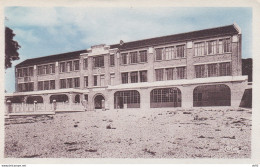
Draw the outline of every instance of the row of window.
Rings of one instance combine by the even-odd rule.
[[[29,67],[25,68],[17,69],[17,77],[20,77],[33,76],[33,67]]]
[[[55,80],[49,80],[45,81],[38,81],[38,90],[50,90],[55,89]]]
[[[231,52],[231,40],[230,38],[226,38],[226,39],[215,40],[204,42],[195,43],[194,46],[194,56],[199,56],[210,55],[220,53],[220,54],[224,53]]]
[[[138,51],[127,53],[122,53],[121,56],[121,64],[123,65],[130,64],[143,63],[147,62],[147,51],[145,50],[141,51],[136,52]]]
[[[73,60],[75,61],[60,62],[59,65],[59,72],[66,72],[75,71],[79,70],[79,60]]]
[[[121,73],[122,84],[126,84],[129,83],[130,80],[130,83],[147,82],[147,71],[145,70],[146,71],[141,71],[127,72]]]
[[[186,77],[186,67],[174,67],[170,68],[160,69],[155,69],[155,77],[156,81],[170,80],[179,79],[185,79]]]
[[[231,74],[231,66],[230,62],[226,62],[224,63],[218,63],[210,64],[196,65],[195,68],[195,77],[198,78],[212,77],[221,76],[230,76]]]
[[[30,82],[28,83],[24,83],[18,84],[18,92],[22,92],[33,91],[34,89],[34,82]]]
[[[72,78],[60,79],[60,87],[61,89],[68,88],[79,88],[80,86],[80,78],[78,77],[76,78]]]
[[[156,53],[155,59],[156,61],[165,60],[170,60],[175,59],[182,58],[186,57],[185,49],[185,45],[179,45],[175,46],[172,46],[163,48],[159,48],[155,49],[155,55]]]
[[[55,64],[47,64],[49,65],[45,65],[37,66],[37,71],[38,75],[52,74],[55,73]]]

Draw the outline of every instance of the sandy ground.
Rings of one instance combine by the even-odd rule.
[[[172,109],[140,111],[141,109],[86,112],[65,113],[61,113],[51,116],[23,117],[7,119],[5,127],[5,157],[36,158],[56,158],[61,157],[80,158],[250,158],[251,154],[251,117],[252,113],[250,109],[240,109],[236,110],[228,108],[201,109]]]

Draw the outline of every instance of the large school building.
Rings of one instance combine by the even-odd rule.
[[[88,110],[101,109],[122,109],[137,108],[141,109],[175,107],[181,107],[188,108],[193,107],[216,106],[229,106],[238,107],[240,103],[245,89],[247,85],[247,76],[242,76],[241,67],[241,31],[238,25],[234,24],[225,26],[184,33],[146,39],[129,42],[125,42],[121,40],[118,44],[108,45],[102,44],[93,46],[89,49],[29,59],[28,59],[15,66],[16,81],[16,92],[5,95],[13,103],[34,103],[32,102],[51,104],[55,99],[57,103],[62,102],[71,104],[80,103],[87,101],[87,106]]]

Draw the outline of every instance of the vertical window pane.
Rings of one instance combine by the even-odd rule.
[[[156,81],[162,81],[163,79],[163,69],[157,69],[155,70],[156,76]]]
[[[85,71],[88,67],[88,58],[85,58],[84,61],[83,65],[84,63],[84,67]]]
[[[177,79],[185,79],[186,77],[186,68],[184,67],[177,67]]]
[[[167,80],[173,80],[174,79],[173,75],[174,77],[174,68],[169,68],[167,69],[166,70],[166,74]]]
[[[213,77],[217,76],[217,64],[208,64],[208,77]]]
[[[137,83],[138,81],[138,72],[132,72],[130,73],[131,83]]]
[[[131,64],[136,63],[138,63],[137,56],[137,52],[131,52],[130,55],[130,62]]]
[[[114,55],[110,55],[110,66],[114,66],[115,64],[115,60],[114,59],[115,55],[113,54]]]
[[[55,89],[55,80],[51,80],[50,83],[50,89]]]
[[[185,57],[185,45],[178,45],[180,46],[176,46],[177,53],[176,57],[178,58],[182,58]]]
[[[147,51],[141,51],[139,52],[140,56],[140,62],[147,62]]]
[[[74,70],[79,70],[79,60],[76,60],[73,62],[74,66]]]
[[[94,76],[94,86],[97,86],[97,76]]]
[[[147,82],[147,71],[140,71],[140,82]]]
[[[128,73],[123,73],[121,74],[122,80],[122,84],[124,84],[128,83]]]
[[[166,60],[170,60],[175,58],[174,51],[174,47],[169,47],[165,48],[165,58]]]
[[[230,76],[231,74],[231,69],[230,62],[226,62],[228,63],[220,63],[219,66],[219,72],[220,76]]]
[[[156,60],[162,60],[163,56],[163,48],[158,48],[154,51],[156,51]]]
[[[33,67],[29,67],[29,76],[33,76]]]
[[[88,87],[88,76],[85,76],[84,79],[84,86],[87,87]]]
[[[216,46],[217,44],[215,40],[213,41],[208,41],[207,44],[207,54],[216,54]]]
[[[201,43],[196,43],[194,44],[194,48],[195,56],[203,56],[205,52],[205,46],[204,42],[199,42]]]
[[[204,78],[205,76],[205,65],[197,65],[196,67],[195,65],[195,70],[196,78]]]
[[[121,64],[127,64],[127,53],[123,53],[122,55],[121,53]]]

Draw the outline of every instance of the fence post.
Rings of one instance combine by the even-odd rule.
[[[53,110],[55,113],[57,106],[56,100],[53,100]]]
[[[84,105],[84,110],[87,111],[87,102],[88,101],[84,100],[82,102],[83,107]]]
[[[102,111],[105,111],[105,100],[102,100]]]
[[[36,109],[37,101],[34,101],[34,112],[36,112]]]
[[[12,106],[10,105],[12,105],[10,100],[7,100],[7,114],[11,113],[12,111]]]

